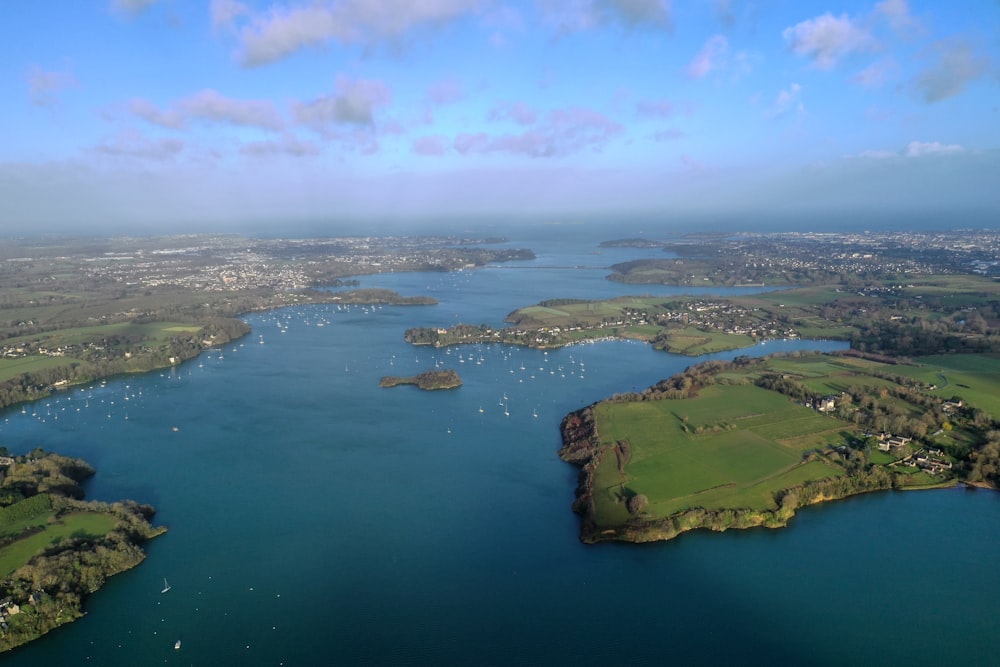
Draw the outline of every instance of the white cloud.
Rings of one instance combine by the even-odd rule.
[[[507,46],[509,42],[508,36],[512,33],[521,34],[525,33],[525,22],[520,12],[515,8],[508,5],[500,5],[488,9],[481,22],[483,26],[492,31],[488,42],[493,46],[499,48]]]
[[[783,116],[792,111],[804,112],[805,108],[801,100],[802,86],[797,83],[793,83],[786,89],[782,89],[777,95],[773,103],[766,113],[768,117],[775,118]]]
[[[167,138],[152,139],[135,130],[126,130],[109,140],[99,144],[93,149],[99,153],[114,157],[133,158],[143,160],[162,161],[171,160],[182,152],[185,145],[182,140]]]
[[[145,99],[135,99],[130,102],[129,108],[132,113],[153,124],[173,129],[179,129],[187,126],[192,120],[203,120],[235,125],[247,126],[270,130],[278,130],[282,128],[283,122],[273,103],[268,100],[244,100],[225,97],[216,91],[210,89],[206,89],[179,101],[167,110],[161,110]]]
[[[898,157],[898,154],[892,151],[879,149],[874,149],[872,150],[865,150],[858,156],[863,158],[880,160]]]
[[[180,102],[178,106],[185,115],[189,117],[231,124],[256,127],[273,130],[281,129],[283,123],[272,102],[268,100],[244,100],[228,98],[213,90],[206,89]]]
[[[45,70],[36,66],[29,68],[27,75],[28,91],[29,98],[32,104],[38,106],[49,106],[55,104],[59,101],[59,93],[68,88],[75,87],[78,83],[74,75],[69,72]]]
[[[345,0],[333,3],[328,0],[293,7],[278,5],[263,13],[252,16],[249,22],[239,33],[242,44],[241,61],[246,65],[261,65],[281,59],[303,48],[322,45],[330,40],[346,44],[370,44],[398,38],[419,27],[450,21],[478,10],[479,0],[383,0],[377,3],[366,0]]]
[[[930,155],[947,154],[951,154],[961,152],[965,150],[962,146],[954,144],[945,144],[938,142],[929,142],[911,141],[907,146],[904,152],[905,156],[910,158]]]
[[[884,0],[875,4],[875,12],[887,19],[891,27],[897,32],[904,34],[918,32],[922,30],[922,26],[918,20],[912,16],[907,0]]]
[[[866,88],[876,88],[883,85],[899,72],[899,65],[892,57],[888,57],[871,64],[852,77],[852,81]]]
[[[373,126],[376,110],[391,103],[391,93],[385,84],[378,80],[352,79],[342,76],[337,79],[334,95],[321,97],[309,102],[295,104],[294,109],[295,118],[299,123],[318,129],[331,125],[344,124],[348,125]]]
[[[238,18],[242,16],[249,16],[251,12],[250,8],[244,4],[233,0],[212,0],[210,7],[210,13],[213,27],[218,28],[226,28],[231,27]]]
[[[428,156],[442,156],[447,152],[448,142],[446,137],[438,135],[420,137],[414,140],[411,145],[411,151],[417,155]]]
[[[946,144],[939,142],[923,142],[914,140],[909,142],[903,150],[895,151],[880,149],[865,150],[856,156],[860,158],[875,160],[882,160],[914,158],[920,158],[928,156],[967,153],[965,148],[956,144]]]
[[[320,153],[320,148],[314,143],[300,140],[293,136],[287,135],[276,141],[269,141],[249,142],[240,147],[240,152],[246,155],[262,157],[270,157],[283,155],[294,157],[310,157]]]
[[[537,4],[544,22],[554,27],[560,32],[577,32],[612,23],[618,23],[631,27],[643,25],[668,29],[672,27],[672,12],[669,0],[538,0]]]
[[[488,115],[489,120],[494,121],[511,121],[520,125],[530,125],[536,122],[537,118],[537,114],[533,109],[523,102],[515,102],[511,103],[499,103],[491,109]]]
[[[456,137],[453,144],[456,151],[464,155],[480,153],[506,153],[534,158],[560,157],[588,150],[599,151],[614,137],[622,133],[622,126],[596,111],[580,108],[565,108],[551,111],[541,120],[519,133],[491,135],[485,133],[461,134]]]
[[[636,111],[641,115],[657,117],[667,117],[672,116],[675,112],[675,105],[668,100],[663,99],[661,100],[641,100],[636,105]]]
[[[959,94],[965,89],[966,84],[979,78],[988,72],[991,64],[989,59],[976,53],[969,42],[956,38],[936,42],[931,46],[931,51],[936,61],[920,73],[915,80],[915,85],[926,102],[930,103],[940,101]]]
[[[485,152],[489,149],[490,141],[490,137],[485,133],[462,133],[456,136],[453,145],[456,151],[464,155],[469,154]]]
[[[853,22],[846,14],[836,18],[828,12],[820,16],[801,22],[783,31],[783,36],[791,50],[798,55],[811,58],[819,69],[832,69],[840,58],[853,52],[870,48],[875,42],[866,30]]]
[[[129,106],[130,112],[148,122],[159,126],[174,129],[179,129],[185,126],[186,120],[178,111],[174,110],[163,111],[147,100],[141,98],[137,98],[130,101]]]
[[[702,78],[712,71],[717,70],[724,66],[728,48],[728,40],[722,34],[716,34],[709,38],[687,68],[688,75],[693,78]]]
[[[427,94],[427,98],[429,102],[435,105],[439,105],[452,104],[461,101],[465,96],[465,92],[461,84],[454,79],[449,78],[434,83],[430,87]]]
[[[603,0],[604,9],[615,18],[627,25],[648,24],[669,27],[671,23],[671,8],[668,0]]]

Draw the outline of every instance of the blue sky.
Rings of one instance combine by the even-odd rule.
[[[219,229],[258,224],[361,222],[373,226],[415,220],[577,220],[638,216],[665,220],[858,215],[874,212],[892,219],[934,211],[996,225],[1000,204],[1000,5],[996,0],[835,2],[723,0],[334,0],[245,1],[127,0],[59,2],[39,0],[6,7],[0,36],[0,230],[101,228]]]

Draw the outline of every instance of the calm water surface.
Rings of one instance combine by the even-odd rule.
[[[253,335],[173,369],[72,391],[2,415],[0,442],[18,453],[37,446],[88,459],[99,471],[88,487],[89,498],[131,498],[156,505],[169,533],[148,544],[149,557],[141,566],[114,578],[89,601],[87,617],[5,658],[10,665],[621,664],[942,664],[960,655],[965,663],[992,664],[1000,646],[995,616],[1000,587],[1000,542],[991,537],[1000,520],[1000,495],[960,490],[877,494],[805,510],[787,530],[691,534],[665,544],[584,546],[577,540],[578,520],[570,511],[577,470],[557,459],[562,415],[617,391],[639,390],[693,363],[637,343],[605,342],[549,352],[486,345],[434,350],[406,345],[401,336],[407,326],[499,322],[511,310],[546,298],[678,293],[665,287],[636,288],[605,282],[602,266],[655,252],[541,245],[536,262],[453,274],[398,274],[363,278],[363,284],[440,298],[434,307],[361,308],[307,307],[252,316]],[[454,392],[421,392],[413,388],[379,389],[380,375],[417,373],[438,364],[457,369],[466,384]],[[834,343],[771,342],[748,352],[842,347]],[[173,590],[160,594],[164,576]]]

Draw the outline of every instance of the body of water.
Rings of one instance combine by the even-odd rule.
[[[170,370],[75,389],[1,416],[0,443],[19,453],[37,446],[86,459],[98,468],[87,497],[102,500],[129,498],[155,505],[169,532],[147,544],[149,558],[89,598],[86,617],[4,658],[11,665],[595,664],[891,664],[992,663],[1000,647],[993,615],[1000,589],[1000,542],[990,537],[1000,518],[1000,497],[990,492],[957,490],[877,494],[807,509],[787,529],[692,533],[665,544],[585,546],[578,541],[578,518],[570,511],[578,470],[558,459],[560,420],[566,413],[616,392],[639,390],[696,362],[629,342],[601,342],[545,352],[498,346],[414,348],[401,340],[406,327],[499,322],[511,310],[548,298],[680,293],[684,290],[611,284],[601,266],[656,252],[546,245],[534,262],[451,274],[394,274],[363,278],[363,284],[434,296],[442,303],[428,307],[306,307],[253,315],[253,335]],[[378,388],[381,375],[409,375],[438,366],[456,369],[465,383],[458,391],[422,392],[413,387]],[[835,349],[843,344],[774,341],[714,358],[797,349]]]

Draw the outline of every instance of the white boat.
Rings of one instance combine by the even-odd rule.
[[[165,593],[172,589],[171,588],[166,579],[165,577],[163,582],[164,586],[162,590],[161,589],[161,593]]]
[[[174,649],[178,651],[181,647],[181,640],[177,640],[174,645]]]

